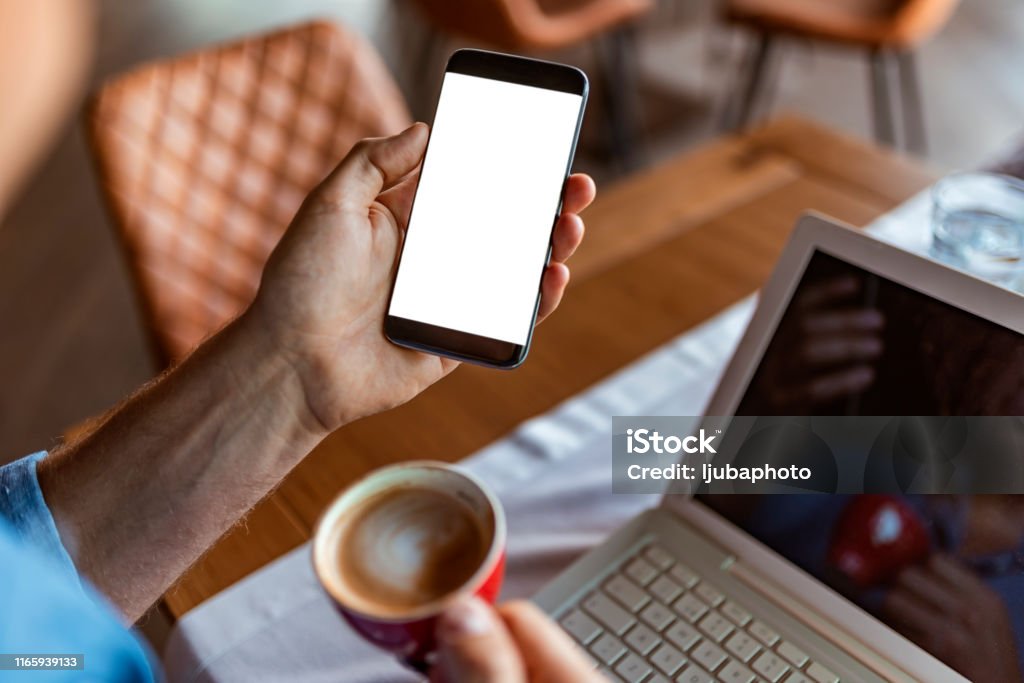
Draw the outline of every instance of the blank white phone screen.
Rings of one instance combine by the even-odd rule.
[[[390,315],[525,346],[527,342],[553,224],[572,147],[582,100],[580,95],[449,72],[444,79],[389,311]]]

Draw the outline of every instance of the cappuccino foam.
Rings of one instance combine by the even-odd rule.
[[[413,486],[402,486],[381,492],[358,505],[339,523],[334,548],[336,555],[336,584],[349,607],[371,615],[388,617],[401,615],[443,597],[464,586],[486,559],[490,543],[490,536],[470,507],[455,496],[435,489]]]

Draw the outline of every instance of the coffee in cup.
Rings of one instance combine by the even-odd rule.
[[[444,463],[416,462],[380,469],[346,490],[329,506],[318,525],[312,554],[317,577],[341,613],[363,637],[415,664],[422,663],[433,648],[433,629],[436,618],[456,595],[476,594],[493,603],[500,586],[504,564],[505,525],[501,507],[491,492],[474,476]]]
[[[437,600],[462,587],[482,564],[489,548],[492,529],[485,529],[468,504],[447,492],[421,486],[398,486],[375,494],[350,511],[334,530],[335,562],[328,567],[327,575],[347,604],[368,614],[391,618],[400,616]]]

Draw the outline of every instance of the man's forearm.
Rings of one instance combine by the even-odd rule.
[[[110,597],[131,620],[141,615],[189,565],[264,495],[325,435],[352,420],[402,404],[453,370],[457,362],[394,346],[382,334],[383,318],[428,136],[426,126],[417,123],[399,135],[360,143],[305,201],[264,268],[259,292],[249,312],[201,348],[183,364],[133,397],[88,438],[54,453],[39,464],[39,481],[63,540],[79,571]],[[552,259],[541,280],[540,318],[555,309],[568,281],[567,259],[582,239],[584,227],[578,215],[594,198],[593,182],[575,174],[566,185],[562,213],[554,227]]]
[[[182,364],[129,399],[92,434],[80,442],[56,451],[39,464],[40,484],[64,542],[79,571],[118,606],[129,621],[136,619],[221,535],[269,491],[326,434],[308,411],[300,384],[285,361],[261,344],[261,335],[244,316],[201,347]]]

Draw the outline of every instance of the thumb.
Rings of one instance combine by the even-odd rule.
[[[382,191],[392,186],[414,170],[422,159],[426,148],[428,127],[422,123],[416,123],[399,134],[383,138],[367,138],[356,143],[348,154],[320,185],[317,191],[321,200],[342,207],[363,209],[369,206]]]
[[[442,614],[437,627],[436,635],[439,646],[437,663],[430,679],[435,683],[525,683],[524,667],[517,649],[508,631],[494,610],[477,597],[460,598]]]

